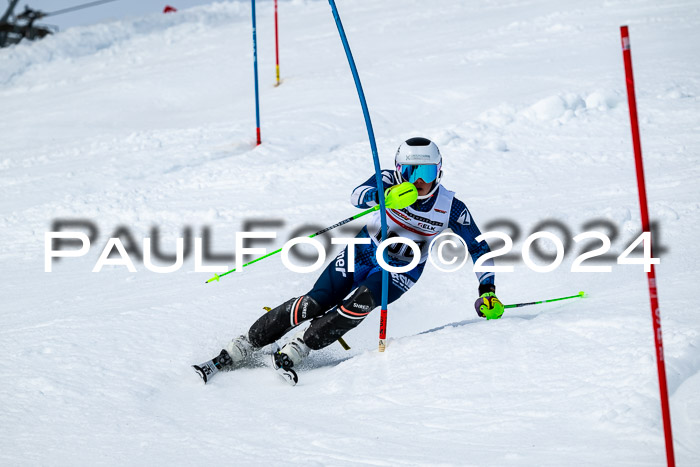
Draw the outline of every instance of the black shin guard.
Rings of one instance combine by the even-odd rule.
[[[311,296],[306,295],[301,297],[291,299],[263,315],[252,325],[248,333],[248,337],[250,342],[255,348],[259,348],[269,344],[280,338],[288,331],[302,322],[313,318],[321,314],[323,311],[318,303]]]
[[[339,306],[319,318],[312,321],[311,325],[304,334],[304,341],[312,350],[317,350],[327,346],[334,342],[340,337],[350,330],[357,326],[375,307],[375,302],[369,289],[365,286],[361,286],[347,299]]]

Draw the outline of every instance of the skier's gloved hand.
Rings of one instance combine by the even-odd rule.
[[[501,317],[504,311],[504,307],[500,301],[496,296],[494,292],[486,292],[481,295],[479,299],[477,299],[474,305],[477,313],[480,317],[484,317],[488,320],[493,319],[497,319]]]
[[[388,209],[402,209],[411,205],[416,202],[418,195],[416,186],[409,182],[402,182],[404,183],[387,188],[385,192],[385,204]]]

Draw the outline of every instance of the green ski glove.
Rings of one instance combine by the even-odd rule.
[[[488,292],[481,295],[479,299],[476,300],[475,305],[476,312],[480,317],[484,317],[488,320],[493,319],[497,319],[501,317],[504,311],[503,305],[493,292]]]
[[[418,195],[416,187],[411,182],[402,182],[404,183],[387,188],[385,192],[385,204],[388,209],[402,209],[411,205],[416,202]]]

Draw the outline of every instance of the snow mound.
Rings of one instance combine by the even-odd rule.
[[[597,91],[584,96],[574,93],[567,93],[550,96],[540,100],[526,109],[522,111],[522,115],[531,120],[542,122],[548,121],[559,122],[563,122],[575,117],[582,115],[584,112],[592,110],[605,111],[615,108],[619,103],[619,99],[615,93]]]

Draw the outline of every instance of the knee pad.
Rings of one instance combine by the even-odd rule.
[[[282,337],[285,333],[302,322],[313,318],[321,314],[323,311],[319,304],[310,296],[306,295],[297,298],[293,298],[280,305],[269,312],[261,316],[251,327],[248,334],[249,341],[256,347],[262,347],[271,343]]]
[[[357,326],[376,306],[370,290],[365,286],[361,286],[339,306],[319,318],[312,321],[311,325],[304,334],[304,341],[309,348],[316,350],[328,346],[342,336],[347,332]]]

